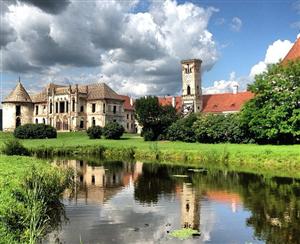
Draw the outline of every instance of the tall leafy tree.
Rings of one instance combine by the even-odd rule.
[[[242,118],[244,126],[248,129],[249,134],[259,143],[278,143],[283,144],[296,143],[300,143],[300,60],[283,65],[284,64],[277,64],[269,66],[267,71],[262,74],[256,76],[254,84],[249,85],[249,90],[255,93],[255,97],[245,105],[242,111]]]
[[[136,113],[136,117],[139,123],[143,128],[143,135],[145,140],[156,140],[165,135],[168,127],[174,122],[178,119],[175,108],[171,106],[161,106],[157,97],[153,96],[149,96],[147,97],[143,97],[136,100],[135,107]]]

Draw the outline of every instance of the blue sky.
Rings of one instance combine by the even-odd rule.
[[[249,75],[253,66],[257,65],[257,70],[263,70],[263,63],[275,62],[288,51],[300,31],[300,1],[277,0],[215,1],[139,1],[118,2],[113,0],[104,2],[99,1],[51,0],[48,5],[38,4],[34,1],[12,1],[1,4],[1,43],[1,80],[2,84],[1,95],[5,97],[14,86],[19,75],[28,90],[32,92],[39,91],[47,82],[66,83],[87,83],[102,81],[107,83],[120,93],[136,96],[148,94],[163,95],[180,93],[181,86],[179,61],[183,58],[201,58],[204,62],[202,81],[205,92],[227,92],[232,81],[238,81],[243,90],[252,79]],[[268,58],[265,57],[268,49]]]

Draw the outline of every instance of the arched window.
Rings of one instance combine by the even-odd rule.
[[[95,126],[96,124],[96,122],[95,117],[92,117],[92,126]]]
[[[36,117],[35,122],[37,125],[38,123],[38,119]]]
[[[191,89],[189,85],[187,87],[187,95],[190,95],[191,93]]]
[[[44,117],[43,120],[43,124],[47,123],[46,122]]]
[[[16,120],[16,127],[20,126],[21,125],[21,121],[20,117],[17,117]]]
[[[75,99],[73,99],[72,102],[72,111],[75,112]]]

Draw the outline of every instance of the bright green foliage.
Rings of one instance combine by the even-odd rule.
[[[242,111],[242,117],[244,126],[248,129],[249,134],[259,143],[286,144],[300,142],[300,60],[285,65],[277,64],[269,66],[267,71],[260,75],[257,75],[253,84],[249,86],[249,90],[255,93],[255,98],[251,100],[247,103]]]
[[[97,139],[101,138],[102,132],[102,128],[99,126],[91,126],[93,127],[89,127],[87,130],[87,133],[90,139]]]
[[[106,139],[120,139],[124,132],[124,127],[116,122],[109,122],[111,123],[107,123],[103,129],[103,134]]]
[[[73,172],[53,167],[44,161],[39,160],[27,157],[1,155],[0,160],[0,243],[27,243],[38,243],[46,233],[56,227],[59,223],[61,214],[63,209],[59,199],[64,190],[72,183]]]
[[[181,240],[184,240],[190,238],[194,235],[200,235],[199,231],[191,229],[192,228],[183,228],[181,229],[172,231],[172,232],[169,234],[173,237],[177,238]]]
[[[23,155],[25,156],[30,154],[28,150],[28,149],[25,148],[19,140],[15,139],[9,139],[9,140],[4,142],[4,146],[1,148],[1,152],[7,155]]]
[[[249,140],[243,130],[241,124],[239,114],[227,114],[229,115],[220,114],[216,115],[212,114],[205,115],[199,116],[198,120],[194,123],[193,128],[197,141],[203,143],[213,143],[230,142],[235,143],[248,142]]]
[[[167,135],[167,139],[173,141],[174,141],[195,142],[196,140],[194,131],[192,128],[192,127],[194,123],[197,119],[197,115],[192,113],[188,117],[180,119],[175,122],[168,128]]]
[[[135,108],[136,110],[136,117],[139,123],[143,128],[143,134],[145,141],[153,141],[159,139],[164,139],[167,132],[167,128],[174,122],[178,119],[178,116],[175,109],[171,106],[162,106],[160,105],[157,97],[153,96],[149,96],[145,98],[144,97],[136,100]]]
[[[24,124],[26,125],[19,126],[15,129],[14,134],[15,137],[21,139],[35,139],[52,138],[56,138],[57,136],[57,134],[56,129],[49,125],[41,124]]]

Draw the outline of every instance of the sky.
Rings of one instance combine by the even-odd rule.
[[[105,82],[119,93],[136,97],[147,95],[175,95],[181,93],[181,72],[180,59],[198,58],[202,60],[202,89],[204,93],[215,93],[230,92],[234,83],[238,82],[240,90],[245,90],[248,84],[253,82],[255,75],[265,71],[268,64],[276,63],[285,56],[292,46],[300,32],[300,0],[211,0],[185,1],[181,0],[151,1],[133,0],[123,1],[109,0],[105,1],[83,0],[1,0],[0,46],[1,50],[0,61],[1,74],[0,85],[1,92],[0,101],[4,99],[15,86],[20,76],[23,84],[30,93],[38,92],[48,83],[52,82],[60,84],[87,84],[97,82]]]

